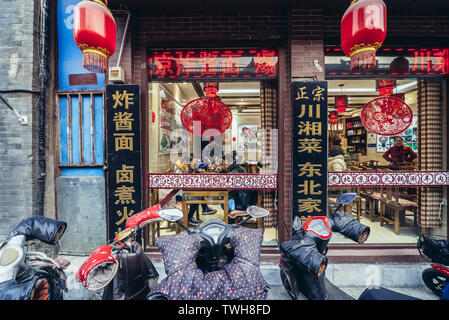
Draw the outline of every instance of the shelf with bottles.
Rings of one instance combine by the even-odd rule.
[[[367,132],[362,123],[360,117],[354,117],[346,119],[346,133],[348,149],[347,150],[348,153],[357,153],[366,154],[367,150],[366,149],[367,136]]]

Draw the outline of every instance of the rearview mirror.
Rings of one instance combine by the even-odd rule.
[[[256,206],[251,206],[247,208],[247,213],[253,218],[262,218],[269,215],[269,210]]]
[[[159,210],[158,214],[159,214],[160,217],[171,222],[175,222],[183,218],[183,213],[180,209],[174,208],[168,208],[170,209],[165,209]]]
[[[292,227],[294,231],[297,231],[301,229],[302,227],[302,222],[300,217],[296,216],[295,217],[293,221]]]
[[[357,197],[357,193],[344,193],[339,196],[336,201],[340,204],[343,205],[347,205],[353,202]]]

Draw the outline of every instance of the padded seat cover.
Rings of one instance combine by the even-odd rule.
[[[260,259],[260,250],[262,242],[263,230],[259,229],[255,230],[240,227],[232,230],[230,237],[230,243],[234,250],[234,259],[220,270],[204,274],[197,266],[195,261],[200,248],[200,240],[197,236],[184,233],[176,235],[157,238],[156,243],[163,255],[165,270],[167,275],[149,294],[164,294],[171,300],[262,300],[266,299],[269,287],[259,269]]]

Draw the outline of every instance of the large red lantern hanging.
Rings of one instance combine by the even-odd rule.
[[[232,122],[232,113],[229,107],[220,101],[216,94],[219,85],[215,83],[206,83],[205,87],[206,93],[206,97],[193,100],[184,106],[181,112],[181,121],[184,127],[190,132],[195,134],[195,135],[208,137],[217,135],[217,132],[222,133],[229,128]],[[216,129],[214,130],[207,130],[209,129]]]
[[[333,111],[330,114],[330,120],[331,124],[334,124],[338,122],[338,116],[337,112]]]
[[[77,45],[83,53],[83,67],[91,72],[100,73],[107,73],[107,59],[115,52],[116,46],[116,24],[112,15],[107,6],[107,0],[83,0],[75,6],[73,20],[73,31],[74,39]]]
[[[392,96],[393,94],[394,89],[397,85],[397,84],[396,80],[383,79],[381,80],[376,80],[376,90],[378,90],[379,94],[379,96]]]
[[[366,129],[373,133],[383,136],[394,136],[399,134],[406,130],[411,125],[413,118],[413,113],[410,107],[402,100],[392,96],[382,96],[371,101],[361,110],[361,120]]]
[[[351,57],[351,72],[364,72],[376,66],[376,51],[380,48],[384,41],[386,36],[386,6],[382,0],[352,0],[351,4],[344,14],[341,21],[341,47],[346,56]]]
[[[341,96],[338,96],[337,95],[335,104],[337,112],[338,113],[342,113],[346,112],[346,109],[348,105],[348,96],[344,96],[345,95]]]

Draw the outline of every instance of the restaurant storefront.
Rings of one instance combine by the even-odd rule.
[[[104,85],[124,86],[131,84],[140,88],[134,96],[140,108],[139,118],[134,118],[140,127],[140,169],[132,173],[143,178],[135,190],[137,207],[131,207],[119,202],[119,207],[111,209],[110,204],[119,200],[113,194],[120,185],[111,184],[112,178],[103,180],[106,217],[103,221],[108,238],[123,229],[126,217],[159,202],[173,190],[178,190],[167,206],[178,206],[184,213],[186,223],[191,206],[197,205],[193,220],[221,219],[229,221],[233,207],[229,206],[229,194],[235,195],[239,191],[249,191],[251,201],[271,211],[260,225],[254,224],[248,226],[265,228],[263,256],[270,260],[277,253],[278,244],[290,238],[292,215],[311,216],[297,208],[299,190],[295,182],[298,166],[294,166],[296,120],[292,111],[299,83],[326,84],[326,99],[320,107],[328,120],[322,133],[323,153],[331,152],[337,144],[341,147],[346,167],[343,172],[323,171],[319,173],[329,178],[320,190],[313,190],[313,182],[308,181],[309,191],[321,192],[327,207],[332,209],[334,197],[343,191],[357,192],[359,196],[353,206],[345,209],[373,229],[368,242],[362,248],[337,235],[331,241],[329,256],[338,251],[336,261],[356,261],[354,251],[360,252],[360,261],[372,261],[374,251],[382,253],[382,258],[390,261],[413,260],[419,253],[397,256],[397,249],[411,250],[421,232],[447,238],[447,187],[449,179],[447,168],[447,120],[447,98],[448,50],[437,38],[432,45],[433,30],[427,29],[427,44],[410,46],[410,38],[401,39],[402,31],[392,23],[391,42],[386,41],[377,58],[378,66],[371,74],[354,74],[348,71],[348,59],[340,52],[336,34],[339,29],[339,18],[346,8],[307,5],[288,9],[266,4],[267,9],[255,11],[243,8],[237,13],[231,13],[225,8],[220,13],[187,11],[181,14],[167,8],[156,11],[148,6],[125,0],[127,10],[117,1],[109,1],[117,26],[117,50],[108,65],[120,67],[124,75],[121,81],[106,80]],[[399,171],[391,171],[382,155],[393,144],[392,136],[371,133],[364,127],[361,117],[362,107],[379,96],[378,80],[395,80],[392,94],[398,95],[410,108],[413,114],[410,125],[401,135],[404,141],[419,157]],[[227,108],[220,109],[223,113],[217,122],[226,124],[218,132],[200,135],[188,130],[182,115],[184,107],[193,101],[208,98],[209,86],[216,87],[215,95]],[[58,159],[55,164],[63,177],[69,169],[74,176],[87,167],[93,175],[108,175],[99,156],[94,156],[84,161]],[[203,150],[210,141],[213,136],[222,160],[234,161],[233,152],[238,156],[238,164],[245,170],[238,173],[226,171],[216,163],[208,164]],[[155,237],[178,232],[175,226],[164,222],[146,228],[142,236],[148,253],[156,252]],[[347,96],[346,111],[336,112],[337,96]],[[62,136],[63,148],[72,148],[74,135]],[[86,86],[75,93],[99,95],[102,88],[93,90]],[[107,123],[96,139],[113,133]],[[197,160],[195,170],[189,170],[192,153]],[[113,153],[105,144],[105,161]],[[393,22],[403,18],[395,12],[390,18]],[[62,213],[66,204],[59,202],[57,210]],[[317,158],[325,166],[329,157]],[[129,164],[120,162],[118,168],[126,169]],[[407,206],[394,205],[402,201],[407,200]],[[392,64],[403,71],[391,71]],[[189,199],[189,192],[203,191],[195,194]],[[111,108],[105,103],[106,116]]]

